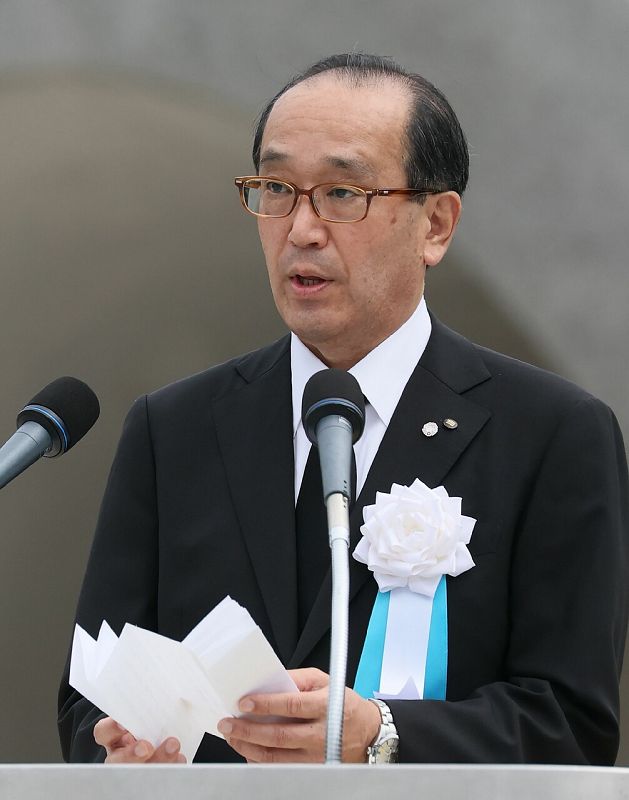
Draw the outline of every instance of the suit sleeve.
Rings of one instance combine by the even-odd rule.
[[[400,737],[400,760],[404,762],[449,762],[614,764],[619,738],[619,681],[627,623],[627,577],[629,527],[627,465],[621,433],[611,410],[595,399],[587,397],[566,413],[550,440],[514,540],[510,584],[510,637],[504,660],[504,680],[479,687],[470,697],[455,701],[390,701],[390,705]]]
[[[146,398],[139,398],[129,412],[107,484],[75,619],[91,636],[96,637],[104,618],[118,634],[126,621],[152,630],[156,628],[157,563],[158,531],[154,462],[149,430]],[[105,715],[68,685],[69,657],[59,692],[59,710],[58,723],[64,760],[76,762],[95,762],[104,760],[105,750],[96,744],[93,737],[93,725]]]

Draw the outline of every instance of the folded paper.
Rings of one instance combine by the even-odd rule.
[[[179,739],[183,755],[190,764],[205,732],[222,738],[215,725],[225,716],[239,716],[238,700],[246,694],[272,692],[296,692],[297,688],[264,636],[247,611],[227,596],[180,642],[130,624],[125,625],[119,638],[104,621],[96,641],[79,626],[75,626],[70,669],[70,684],[92,703],[127,729],[138,739],[144,739],[156,746],[170,735]]]

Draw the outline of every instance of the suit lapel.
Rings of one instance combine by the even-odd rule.
[[[297,638],[297,599],[294,494],[294,483],[290,351],[286,337],[281,342],[242,360],[237,368],[246,382],[214,403],[214,413],[218,439],[233,497],[233,502],[281,658],[286,663],[295,646]]]
[[[490,375],[474,347],[467,341],[433,319],[433,330],[426,350],[405,388],[350,517],[351,538],[350,551],[350,602],[372,576],[366,567],[351,557],[351,553],[359,540],[364,506],[375,502],[376,491],[388,492],[393,482],[409,486],[417,477],[432,488],[442,483],[447,474],[490,417],[489,411],[463,396],[463,392],[488,379]],[[331,608],[331,573],[329,570],[291,660],[292,665],[300,664],[329,628]],[[422,426],[429,421],[438,424],[438,433],[430,438],[422,434]],[[456,429],[450,430],[442,426],[442,421],[448,417],[458,421]]]

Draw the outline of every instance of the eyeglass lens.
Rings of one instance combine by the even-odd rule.
[[[361,219],[365,215],[367,204],[367,195],[358,188],[340,184],[326,184],[318,187],[313,194],[314,203],[319,214],[330,221],[352,221]],[[243,188],[244,198],[248,209],[256,214],[274,217],[281,217],[290,214],[295,204],[295,191],[291,185],[277,180],[256,179],[247,181]]]

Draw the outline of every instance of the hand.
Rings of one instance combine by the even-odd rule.
[[[230,746],[250,762],[324,762],[329,676],[317,669],[311,668],[289,671],[300,693],[262,694],[243,697],[239,704],[240,711],[248,714],[248,718],[227,718],[220,721],[218,727]],[[380,713],[376,705],[364,699],[350,689],[345,689],[342,761],[346,763],[366,762],[366,749],[376,738],[381,722]],[[269,715],[287,718],[279,722],[269,723],[251,717]]]
[[[107,753],[105,763],[133,763],[137,764],[146,763],[186,763],[186,757],[180,753],[180,743],[175,737],[166,738],[156,749],[146,740],[136,740],[134,736],[110,717],[106,717],[98,722],[94,728],[94,740],[106,749]]]

